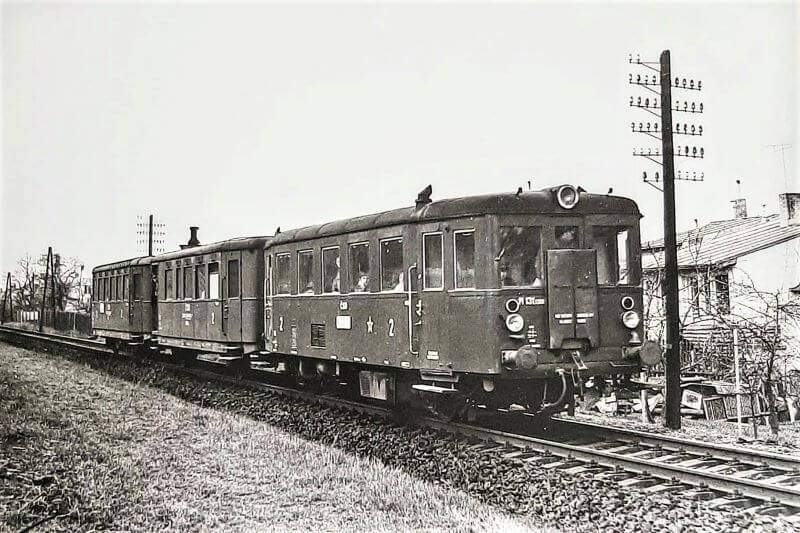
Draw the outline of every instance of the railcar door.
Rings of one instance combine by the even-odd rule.
[[[599,332],[597,316],[597,280],[595,251],[582,249],[558,249],[548,251],[548,306],[550,322],[550,349],[561,349],[565,339],[587,339],[591,346],[599,346]]]
[[[271,351],[272,347],[272,272],[272,255],[268,253],[265,256],[265,275],[263,291],[264,291],[264,348]]]
[[[158,297],[158,264],[153,264],[151,268],[151,281],[149,295],[148,293],[151,309],[151,317],[150,328],[152,331],[159,329]]]
[[[242,288],[241,279],[242,258],[241,251],[223,252],[223,261],[224,275],[223,284],[223,302],[222,325],[223,331],[228,341],[238,342],[242,341],[242,296],[241,292]]]
[[[451,362],[454,354],[447,353],[448,320],[447,295],[445,287],[446,258],[453,254],[451,249],[449,254],[445,251],[446,245],[445,233],[440,223],[420,226],[418,246],[419,253],[417,263],[418,267],[416,292],[419,300],[412,310],[419,339],[418,344],[420,367],[424,369],[438,369]]]

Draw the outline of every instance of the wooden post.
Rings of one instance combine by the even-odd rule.
[[[50,267],[52,255],[52,247],[48,247],[48,253],[46,263],[46,270],[44,280],[44,284],[40,315],[39,320],[39,325],[38,330],[40,333],[43,332],[45,312],[46,301],[47,293],[48,281],[50,277]]]
[[[10,271],[7,275],[7,278],[4,293],[2,310],[0,310],[0,324],[4,324],[5,316],[6,302],[10,293],[11,289],[11,274]],[[13,322],[13,296],[10,301],[11,305],[11,310],[10,315]]]
[[[677,255],[675,213],[674,172],[674,156],[672,114],[670,50],[663,50],[660,59],[661,104],[662,131],[664,220],[665,265],[664,292],[666,303],[665,404],[665,426],[675,430],[681,427],[680,405],[681,401],[680,376],[680,346]]]
[[[148,256],[153,256],[153,226],[154,218],[152,214],[149,215],[148,246]]]

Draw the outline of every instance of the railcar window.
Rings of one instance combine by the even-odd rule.
[[[460,231],[454,232],[455,276],[455,288],[475,288],[475,235],[473,230],[468,231]]]
[[[578,226],[555,226],[555,248],[560,249],[575,249],[580,247],[579,242],[579,230]]]
[[[298,251],[298,293],[307,294],[314,294],[313,266],[313,251]]]
[[[322,250],[323,291],[323,293],[336,293],[340,292],[340,283],[341,279],[340,272],[340,266],[339,247]]]
[[[123,289],[122,296],[123,300],[127,301],[128,299],[129,293],[128,282],[129,278],[127,274],[125,274],[122,278],[122,283]]]
[[[276,284],[276,294],[291,294],[290,258],[290,254],[280,254],[276,256],[275,274]]]
[[[403,275],[403,253],[402,238],[385,240],[380,242],[380,255],[381,291],[405,291]]]
[[[368,243],[350,244],[350,280],[353,292],[368,292],[370,288],[369,249]]]
[[[183,299],[183,281],[182,268],[177,266],[175,271],[176,281],[176,299]]]
[[[500,252],[495,259],[499,264],[499,274],[502,287],[542,287],[544,275],[541,266],[541,227],[527,227],[515,226],[513,227],[502,227],[500,231]]]
[[[166,293],[166,299],[175,299],[174,275],[174,271],[170,269],[165,271]]]
[[[133,299],[137,301],[142,300],[143,296],[142,275],[139,273],[134,273],[132,276],[132,289]]]
[[[596,251],[598,285],[630,284],[630,252],[629,233],[626,228],[611,226],[597,226],[592,229],[592,247]]]
[[[208,285],[209,299],[215,300],[219,298],[219,263],[215,262],[208,264]]]
[[[106,277],[103,281],[103,285],[104,287],[103,292],[104,292],[103,296],[105,301],[109,301],[111,299],[110,296],[110,277]]]
[[[240,285],[239,264],[239,260],[228,260],[228,298],[238,298],[240,295]]]
[[[183,270],[183,274],[184,282],[183,280],[184,297],[187,299],[192,299],[194,295],[193,294],[192,274],[193,268],[189,266],[185,266]]]
[[[424,289],[439,289],[443,288],[443,267],[442,263],[443,249],[443,242],[441,233],[423,235],[423,269],[424,273],[423,280],[423,285]]]
[[[195,278],[194,282],[195,288],[195,298],[200,299],[206,299],[206,278],[205,273],[206,265],[198,265],[195,269]]]
[[[121,300],[122,298],[122,292],[121,287],[122,283],[122,277],[121,275],[117,275],[114,279],[114,299],[117,300]]]

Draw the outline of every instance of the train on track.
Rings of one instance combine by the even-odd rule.
[[[505,408],[546,416],[570,404],[575,386],[595,375],[631,376],[661,360],[660,346],[643,338],[639,211],[634,201],[616,196],[592,194],[570,184],[546,189],[432,201],[430,185],[418,195],[414,206],[288,231],[276,231],[272,237],[239,238],[200,246],[194,226],[188,244],[174,252],[106,264],[93,269],[93,333],[115,347],[170,355],[191,364],[199,360],[248,371],[262,371],[292,376],[302,383],[350,388],[354,395],[401,406],[423,406],[451,416],[464,414],[471,405]]]

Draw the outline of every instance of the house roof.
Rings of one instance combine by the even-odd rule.
[[[800,237],[800,225],[782,225],[780,215],[775,214],[765,217],[753,217],[712,222],[701,227],[677,235],[678,251],[678,267],[719,266],[732,263],[738,258],[782,243]],[[655,241],[648,241],[642,245],[643,252],[642,261],[642,269],[658,269],[664,266],[663,238]]]

